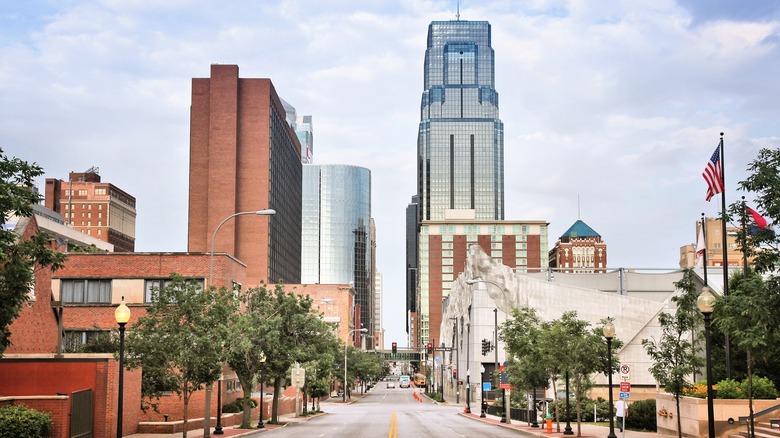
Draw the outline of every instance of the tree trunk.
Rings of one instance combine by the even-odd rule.
[[[675,394],[676,409],[677,425],[678,434],[678,438],[682,438],[681,423],[680,409],[680,405],[679,394]]]
[[[556,428],[556,432],[560,433],[561,431],[560,423],[559,408],[559,404],[557,396],[557,390],[556,383],[557,377],[556,379],[554,375],[552,381],[553,394],[555,394],[555,410],[554,415],[555,413]]]
[[[755,424],[753,404],[752,377],[752,370],[753,366],[752,362],[751,351],[752,350],[748,349],[747,354],[748,387],[749,411],[750,420],[749,431],[751,438],[755,438]]]
[[[183,421],[182,438],[187,438],[188,411],[188,407],[190,395],[188,388],[188,382],[184,380],[183,399]]]
[[[274,393],[272,401],[272,413],[270,422],[274,424],[278,424],[279,396],[281,388],[282,377],[276,376],[274,379]]]

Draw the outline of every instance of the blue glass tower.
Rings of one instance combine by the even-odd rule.
[[[444,220],[446,210],[475,210],[476,219],[504,220],[503,122],[499,119],[498,94],[495,89],[494,52],[491,46],[491,25],[485,21],[458,21],[434,21],[429,26],[424,68],[424,88],[421,105],[421,119],[418,136],[418,188],[419,220]]]

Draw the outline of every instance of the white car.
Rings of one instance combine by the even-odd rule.
[[[389,389],[394,389],[396,386],[394,381],[388,381],[386,385],[386,388]]]

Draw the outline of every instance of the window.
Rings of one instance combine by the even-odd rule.
[[[85,189],[81,189],[79,190],[78,191],[78,196],[86,196],[88,195],[88,191]]]
[[[170,279],[146,279],[145,282],[145,288],[144,303],[150,303],[156,301],[152,298],[158,294],[161,289],[169,285],[172,280]]]
[[[91,353],[106,352],[111,345],[111,332],[100,330],[66,330],[63,334],[63,349],[65,353],[80,353],[89,352]]]
[[[61,287],[60,296],[63,303],[78,304],[107,303],[111,303],[111,280],[99,280],[86,279],[82,280],[61,280]]]
[[[94,190],[94,194],[97,195],[106,195],[106,188],[95,188]]]

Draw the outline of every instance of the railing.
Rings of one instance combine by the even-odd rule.
[[[764,416],[773,412],[780,410],[780,404],[775,406],[771,407],[758,412],[755,412],[752,417],[753,419]],[[750,432],[749,427],[749,422],[752,416],[738,416],[739,425],[744,425],[748,426],[748,433]],[[770,425],[771,428],[771,422]]]
[[[535,411],[530,411],[530,420],[529,417],[529,411],[525,409],[517,408],[510,408],[510,418],[513,420],[525,422],[532,422],[537,420]],[[504,408],[501,406],[497,406],[489,405],[486,412],[487,414],[497,416],[501,416],[504,412]]]

